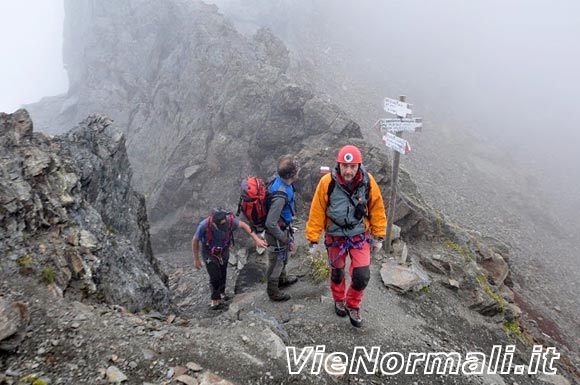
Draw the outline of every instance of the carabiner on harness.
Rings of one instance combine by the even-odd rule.
[[[337,261],[343,257],[348,253],[350,249],[355,249],[359,250],[363,248],[365,242],[371,242],[366,232],[365,233],[351,237],[332,237],[332,242],[324,242],[327,249],[331,247],[338,247],[339,251],[337,255],[333,258],[330,257],[330,253],[327,252],[328,256],[328,262],[332,269],[336,268],[335,263]]]
[[[282,247],[277,239],[276,241],[276,246],[273,251],[278,254],[278,256],[279,260],[285,263],[287,263],[286,262],[288,258],[288,245],[282,245]]]
[[[216,259],[219,263],[221,265],[225,264],[224,263],[223,256],[222,256],[224,249],[225,248],[219,247],[211,247],[210,250],[210,255]]]

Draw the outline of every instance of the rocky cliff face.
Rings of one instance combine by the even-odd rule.
[[[106,117],[93,115],[78,125],[65,136],[53,138],[32,131],[32,122],[24,109],[11,115],[0,114],[1,155],[0,170],[0,261],[3,290],[20,287],[13,280],[25,279],[46,287],[56,295],[74,298],[92,298],[122,305],[132,310],[138,310],[145,307],[167,309],[169,304],[165,278],[158,268],[151,252],[146,214],[143,197],[135,192],[130,185],[131,171],[125,149],[124,137]]]

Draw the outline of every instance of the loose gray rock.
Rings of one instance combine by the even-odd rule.
[[[403,293],[410,291],[417,291],[430,284],[430,280],[427,274],[414,264],[410,266],[401,265],[392,260],[383,263],[380,272],[384,285],[397,291]]]
[[[106,371],[106,378],[109,383],[114,383],[118,384],[123,382],[127,380],[127,376],[120,371],[117,367],[113,366],[109,366]]]

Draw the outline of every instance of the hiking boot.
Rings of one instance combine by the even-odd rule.
[[[225,302],[229,302],[232,298],[226,294],[223,294],[222,292],[221,296],[221,300]]]
[[[283,293],[279,290],[279,283],[278,279],[274,279],[276,280],[269,280],[267,286],[267,293],[271,301],[286,301],[290,299],[290,295]]]
[[[225,308],[225,304],[223,302],[219,302],[216,304],[210,304],[210,309],[213,310],[220,310]]]
[[[360,309],[356,309],[348,307],[347,308],[348,315],[350,319],[350,321],[352,326],[359,328],[362,326],[362,319],[360,315]]]
[[[288,276],[280,277],[279,282],[279,288],[284,288],[289,286],[297,282],[298,280],[298,278],[296,276],[292,275],[286,275]]]
[[[335,311],[336,314],[340,317],[345,317],[347,316],[347,312],[344,301],[335,301],[334,305]]]
[[[279,293],[269,295],[270,300],[278,302],[281,302],[289,300],[291,297],[290,295],[282,292],[277,292]]]

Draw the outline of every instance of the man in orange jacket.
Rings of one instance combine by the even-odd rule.
[[[306,237],[312,248],[318,242],[323,231],[325,232],[324,240],[331,269],[330,285],[335,303],[335,311],[338,316],[344,317],[348,315],[353,326],[361,327],[360,303],[365,289],[370,278],[370,256],[381,249],[386,230],[387,220],[382,196],[378,185],[372,175],[367,172],[362,162],[361,152],[356,146],[346,145],[340,149],[337,158],[337,164],[332,172],[321,177],[312,201],[306,229]],[[347,254],[351,257],[350,270],[351,284],[347,292],[344,271]]]

